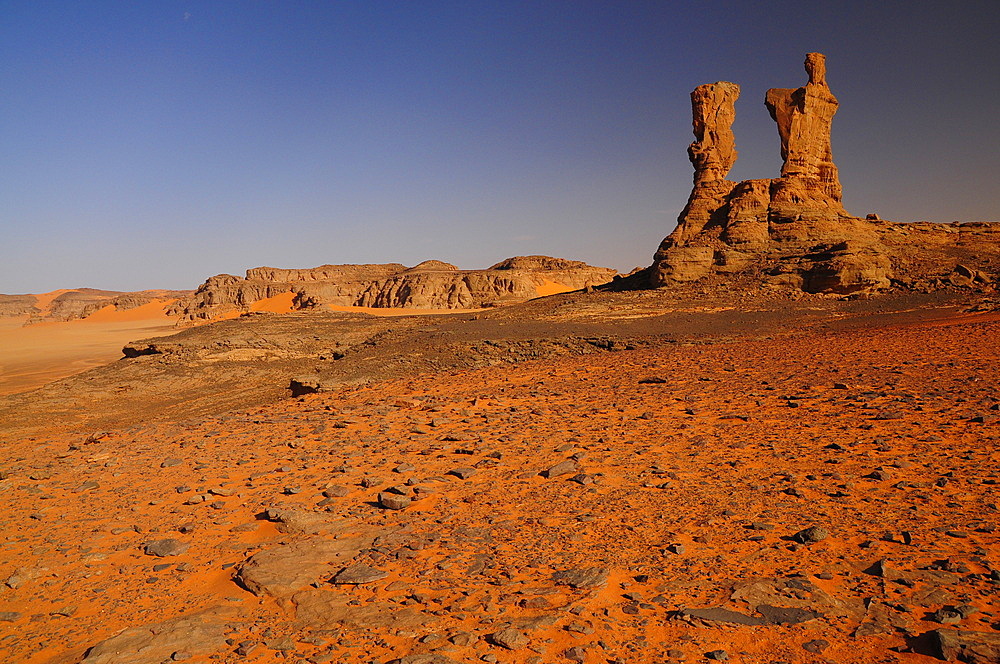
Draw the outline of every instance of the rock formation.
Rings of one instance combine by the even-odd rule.
[[[0,318],[9,317],[27,317],[27,324],[50,321],[67,321],[85,318],[109,305],[120,311],[127,311],[157,301],[165,301],[192,296],[192,291],[151,290],[135,292],[108,291],[88,288],[81,288],[55,292],[44,295],[0,295]]]
[[[804,62],[809,81],[798,89],[768,89],[764,103],[777,125],[783,166],[779,178],[735,182],[725,179],[737,156],[732,129],[739,86],[729,82],[701,85],[691,93],[695,140],[687,150],[694,169],[694,187],[675,230],[662,242],[646,275],[653,287],[693,281],[717,275],[751,274],[765,283],[816,292],[847,294],[889,288],[892,284],[925,287],[949,283],[957,261],[975,262],[979,281],[972,279],[969,285],[990,283],[989,273],[1000,254],[1000,231],[988,224],[901,224],[881,221],[876,214],[867,219],[852,216],[843,209],[841,184],[831,151],[831,124],[839,103],[827,84],[824,55],[810,52]],[[969,238],[985,243],[985,250],[969,252]]]
[[[211,277],[190,297],[177,302],[170,313],[183,315],[186,320],[209,319],[235,311],[247,311],[254,302],[287,293],[293,293],[292,305],[293,309],[311,309],[327,305],[384,308],[443,309],[466,309],[522,301],[554,292],[574,290],[609,282],[618,275],[614,269],[594,267],[582,262],[542,256],[524,256],[507,259],[484,270],[459,270],[456,266],[439,261],[425,261],[409,269],[402,264],[326,265],[309,269],[283,269],[264,267],[247,270],[245,278],[225,274]]]

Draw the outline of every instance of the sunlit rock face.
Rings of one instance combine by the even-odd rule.
[[[725,179],[737,156],[732,128],[740,86],[726,81],[698,86],[691,94],[695,140],[687,150],[694,168],[694,187],[675,230],[664,239],[655,255],[649,277],[653,286],[696,280],[710,275],[759,270],[764,280],[813,292],[849,293],[889,287],[893,269],[876,224],[850,215],[843,208],[841,187],[831,148],[831,122],[839,104],[826,81],[825,57],[820,53],[809,53],[804,61],[809,82],[796,89],[775,88],[767,91],[764,104],[777,125],[783,164],[779,178],[735,182]]]

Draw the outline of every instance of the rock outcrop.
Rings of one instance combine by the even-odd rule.
[[[653,287],[693,281],[718,275],[750,274],[765,284],[789,287],[815,293],[855,294],[899,285],[928,288],[957,282],[951,275],[962,260],[976,264],[962,267],[977,274],[972,278],[957,276],[965,287],[988,287],[1000,253],[1000,230],[989,224],[902,224],[882,221],[874,214],[865,219],[850,215],[843,207],[841,185],[831,149],[831,124],[839,103],[827,84],[824,55],[810,52],[804,62],[809,81],[798,89],[768,89],[764,104],[777,125],[783,164],[780,177],[736,182],[725,179],[737,156],[731,128],[740,86],[726,82],[703,85],[691,92],[695,140],[687,150],[694,169],[694,187],[675,229],[661,244],[646,275]],[[981,250],[969,252],[970,232],[978,235]]]
[[[319,308],[325,305],[382,308],[442,309],[467,309],[523,301],[542,295],[599,285],[610,281],[618,274],[614,269],[594,267],[582,262],[542,256],[522,256],[504,260],[484,270],[460,270],[456,266],[439,261],[426,261],[410,268],[401,264],[327,265],[309,269],[283,269],[264,267],[247,270],[245,278],[229,275],[219,275],[209,278],[192,296],[177,303],[170,311],[189,320],[210,319],[233,312],[248,311],[255,302],[292,292],[291,308],[298,310]]]
[[[42,295],[27,294],[23,295],[0,295],[0,318],[27,316],[27,324],[50,321],[69,321],[85,318],[108,306],[112,306],[118,311],[125,311],[137,308],[155,301],[164,301],[190,297],[193,291],[152,290],[133,292],[108,291],[88,288],[81,288],[54,292]]]

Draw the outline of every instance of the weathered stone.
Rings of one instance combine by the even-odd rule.
[[[782,607],[767,605],[760,605],[755,609],[771,624],[795,624],[819,618],[820,614],[816,612],[796,607]]]
[[[807,85],[796,89],[770,89],[764,103],[777,124],[783,161],[781,177],[734,182],[724,179],[737,157],[731,128],[739,86],[724,82],[700,86],[691,94],[695,140],[688,151],[694,170],[694,186],[675,230],[661,243],[647,276],[653,287],[697,280],[716,274],[728,275],[756,268],[769,283],[815,292],[849,293],[888,287],[893,265],[880,239],[880,222],[851,217],[843,208],[841,187],[830,147],[830,127],[838,104],[826,81],[824,56],[813,52],[806,56]]]
[[[300,623],[316,629],[329,629],[344,625],[367,629],[381,628],[408,629],[419,627],[435,620],[434,616],[428,616],[409,608],[400,608],[391,603],[381,602],[362,604],[349,604],[352,598],[341,592],[333,592],[322,589],[308,589],[295,594],[291,599],[296,608],[296,618]]]
[[[382,579],[388,576],[387,572],[370,566],[366,564],[358,563],[347,567],[338,572],[331,581],[335,584],[349,584],[354,585],[371,583]]]
[[[529,641],[528,637],[518,630],[511,628],[505,628],[491,635],[490,640],[495,644],[509,650],[516,650],[525,647]]]
[[[933,632],[934,641],[938,651],[938,656],[947,661],[959,661],[971,664],[994,664],[1000,661],[1000,633],[992,632],[980,632],[938,629]]]
[[[241,584],[256,595],[267,594],[281,599],[286,598],[316,582],[331,570],[331,565],[342,564],[357,556],[361,549],[371,546],[375,536],[374,532],[336,539],[316,538],[270,548],[257,553],[241,566],[237,578]]]
[[[548,468],[541,473],[543,477],[551,478],[571,473],[576,473],[579,469],[578,463],[574,460],[571,459],[562,461]]]
[[[334,526],[329,517],[323,514],[306,510],[274,507],[265,511],[268,520],[278,523],[278,530],[285,533],[316,534],[328,531]]]
[[[812,526],[799,531],[793,535],[793,539],[798,542],[804,544],[815,543],[827,539],[831,534],[824,528],[816,526]]]
[[[185,553],[190,547],[190,543],[183,542],[172,538],[150,541],[144,545],[144,553],[151,556],[162,557],[181,555]]]
[[[193,656],[202,656],[216,651],[226,646],[225,637],[228,628],[225,620],[233,614],[232,609],[216,608],[150,625],[127,629],[117,635],[99,643],[88,650],[81,664],[160,664],[165,661],[169,661],[174,653],[188,653]]]
[[[404,308],[451,309],[476,308],[493,303],[523,301],[543,295],[553,283],[568,291],[609,282],[617,276],[616,270],[591,266],[582,262],[544,256],[520,256],[507,259],[484,270],[462,270],[445,262],[430,260],[409,268],[400,264],[326,265],[308,269],[286,269],[263,267],[247,270],[245,278],[226,274],[217,275],[206,280],[193,295],[186,291],[168,313],[181,315],[188,320],[213,318],[226,311],[247,311],[253,302],[290,292],[295,294],[291,305],[297,309],[314,309],[325,305]],[[302,392],[322,390],[317,378],[308,376],[296,379]],[[148,352],[143,348],[125,348],[134,356]]]
[[[412,499],[409,497],[386,491],[378,494],[378,502],[383,508],[391,510],[402,510],[410,506]]]

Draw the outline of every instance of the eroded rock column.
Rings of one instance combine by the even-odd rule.
[[[805,68],[809,78],[806,86],[795,89],[774,88],[766,91],[765,104],[771,116],[777,124],[783,162],[781,173],[782,178],[801,178],[817,182],[826,195],[838,202],[842,201],[842,192],[837,169],[833,161],[830,140],[832,120],[840,103],[830,90],[826,80],[825,55],[818,53],[808,53],[805,60]]]

